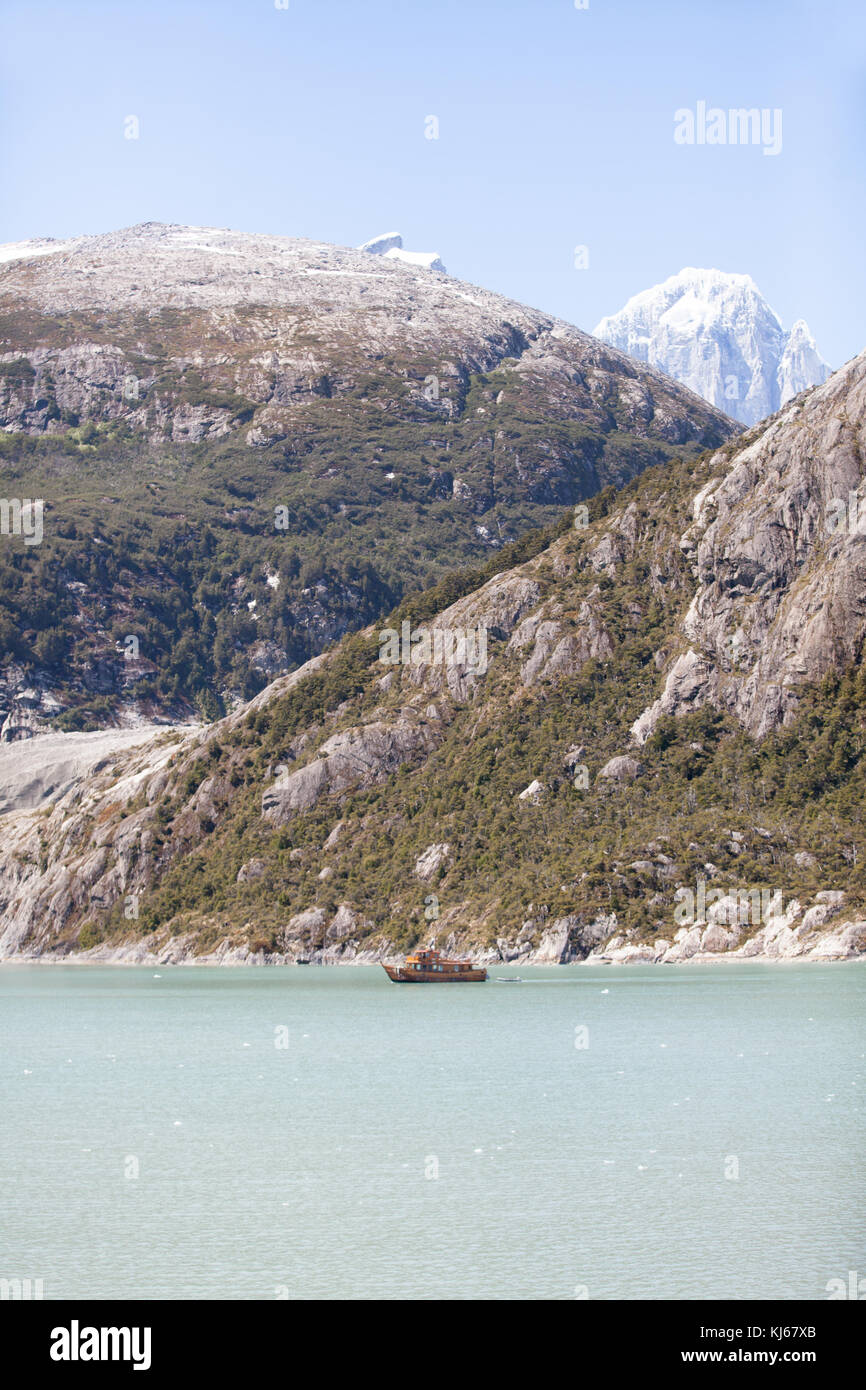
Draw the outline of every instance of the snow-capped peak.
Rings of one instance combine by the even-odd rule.
[[[724,411],[749,425],[779,409],[792,395],[826,379],[831,369],[821,358],[806,324],[800,319],[788,333],[749,275],[688,267],[655,286],[632,297],[618,313],[600,320],[593,335],[676,378]]]

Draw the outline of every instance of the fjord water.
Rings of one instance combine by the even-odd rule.
[[[45,1298],[764,1298],[827,1298],[827,1281],[866,1271],[866,1223],[862,1187],[865,968],[859,962],[831,965],[521,968],[522,982],[444,988],[393,986],[379,968],[123,968],[11,965],[0,970],[2,1036],[0,1277],[43,1279]]]

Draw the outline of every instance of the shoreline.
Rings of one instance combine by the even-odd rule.
[[[801,917],[800,903],[792,902],[786,915],[773,918],[745,940],[739,924],[724,929],[716,921],[680,927],[671,939],[659,936],[654,942],[637,942],[608,928],[604,935],[576,930],[572,918],[557,919],[532,945],[498,938],[495,945],[462,945],[454,931],[439,945],[446,955],[462,957],[476,967],[512,972],[524,967],[655,965],[666,966],[685,964],[708,965],[724,962],[781,964],[787,962],[823,963],[866,959],[866,920],[825,920],[837,916],[838,904],[823,904]],[[406,954],[381,937],[368,939],[348,935],[314,945],[282,940],[283,949],[252,949],[248,941],[233,941],[227,935],[200,951],[198,934],[188,931],[172,935],[164,927],[136,939],[98,942],[83,951],[74,942],[62,943],[66,950],[27,950],[27,941],[8,942],[0,963],[108,965],[162,967],[183,965],[281,967],[352,966],[400,964]]]
[[[64,966],[134,968],[251,968],[267,970],[278,969],[353,969],[402,962],[403,956],[374,956],[362,953],[350,958],[309,961],[302,964],[290,957],[264,957],[260,954],[227,952],[219,959],[214,953],[170,959],[156,955],[133,957],[131,952],[101,958],[88,952],[73,952],[66,956],[49,953],[39,956],[16,955],[0,959],[0,967],[41,966],[51,967]],[[595,957],[555,961],[510,961],[477,959],[468,954],[464,958],[487,970],[528,968],[556,970],[573,967],[611,967],[626,968],[635,966],[666,967],[696,966],[705,967],[727,964],[745,965],[752,964],[780,966],[793,965],[842,965],[866,962],[866,950],[847,955],[807,953],[781,956],[758,953],[747,955],[736,952],[702,953],[676,960],[652,959],[637,955],[619,960]]]

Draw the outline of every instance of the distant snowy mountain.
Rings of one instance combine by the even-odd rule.
[[[820,356],[806,323],[799,319],[788,333],[749,275],[690,268],[631,298],[617,314],[604,318],[593,330],[594,336],[679,380],[711,403],[746,424],[752,424],[778,410],[787,400],[809,386],[823,383],[830,374],[830,367]]]

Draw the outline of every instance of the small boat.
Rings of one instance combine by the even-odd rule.
[[[495,982],[522,982],[522,977],[518,976],[510,976],[506,977],[495,977]]]
[[[396,983],[484,982],[488,977],[486,968],[473,966],[471,962],[445,959],[437,950],[430,948],[421,950],[407,957],[403,966],[391,966],[383,963],[383,967],[391,980]]]

